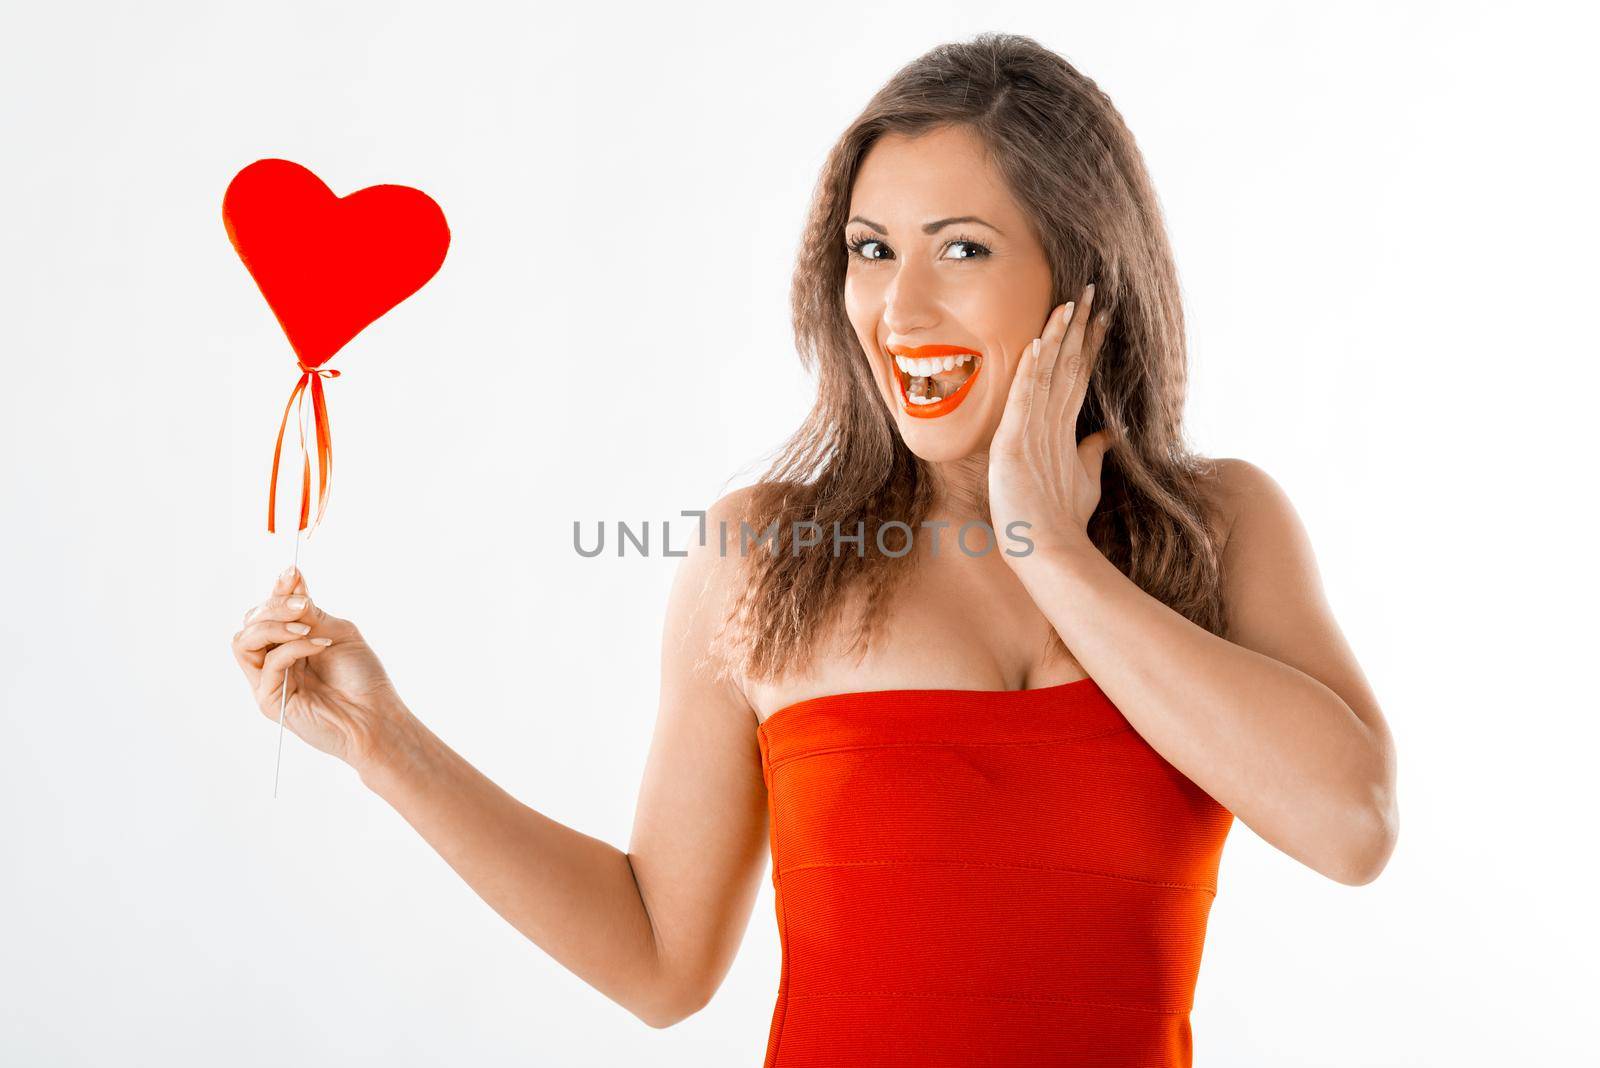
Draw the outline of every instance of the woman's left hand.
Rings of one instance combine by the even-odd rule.
[[[1007,563],[1018,564],[1032,554],[1088,545],[1087,524],[1099,502],[1102,461],[1110,442],[1105,429],[1076,442],[1076,423],[1106,330],[1107,317],[1102,313],[1092,319],[1093,284],[1086,287],[1079,301],[1057,307],[1047,321],[1040,340],[1025,347],[989,455],[989,500],[996,540],[1004,544],[1025,537],[1034,543],[1027,556],[1006,556]]]

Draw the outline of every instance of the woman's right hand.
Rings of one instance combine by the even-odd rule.
[[[276,723],[287,669],[287,703],[283,713],[285,727],[317,749],[341,759],[359,771],[376,758],[410,716],[380,662],[352,622],[331,615],[312,602],[303,576],[295,567],[280,574],[269,596],[246,613],[243,628],[232,637],[232,648],[261,713]]]

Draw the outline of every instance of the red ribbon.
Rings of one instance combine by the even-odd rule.
[[[320,523],[325,508],[331,474],[332,456],[331,436],[322,381],[323,377],[339,377],[339,370],[309,367],[300,361],[301,376],[290,396],[281,421],[275,446],[269,491],[268,530],[275,533],[275,509],[278,473],[283,436],[289,414],[309,382],[313,407],[318,465],[318,498],[316,523]],[[303,462],[298,530],[305,531],[308,525],[310,497],[310,469],[309,456],[302,429],[301,448]]]

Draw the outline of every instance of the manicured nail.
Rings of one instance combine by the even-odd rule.
[[[333,640],[330,638],[320,637],[310,639],[311,643],[314,645],[325,647],[331,645]]]
[[[285,581],[291,578],[295,575],[297,568],[293,566],[290,566],[282,571],[278,577],[280,581]]]
[[[308,634],[310,630],[309,626],[305,624],[297,622],[286,623],[286,629],[295,634],[302,635]]]
[[[285,603],[287,607],[292,610],[297,611],[303,610],[308,603],[305,597],[299,595],[288,598]]]
[[[1076,301],[1066,303],[1063,307],[1063,321],[1069,323],[1074,313]]]

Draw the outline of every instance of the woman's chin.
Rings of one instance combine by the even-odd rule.
[[[976,445],[965,448],[953,445],[948,439],[936,442],[920,442],[914,438],[907,437],[906,442],[910,451],[926,463],[947,463],[965,458],[979,451]]]
[[[937,419],[922,419],[901,414],[897,421],[904,441],[911,452],[926,462],[941,463],[962,459],[984,450],[992,438],[992,433],[985,435],[983,426],[976,420],[955,420],[948,416]]]
[[[985,417],[982,390],[975,394],[961,397],[954,408],[937,415],[916,414],[900,396],[893,397],[894,417],[902,438],[912,453],[928,463],[943,463],[962,459],[987,449],[992,439],[995,428]]]

